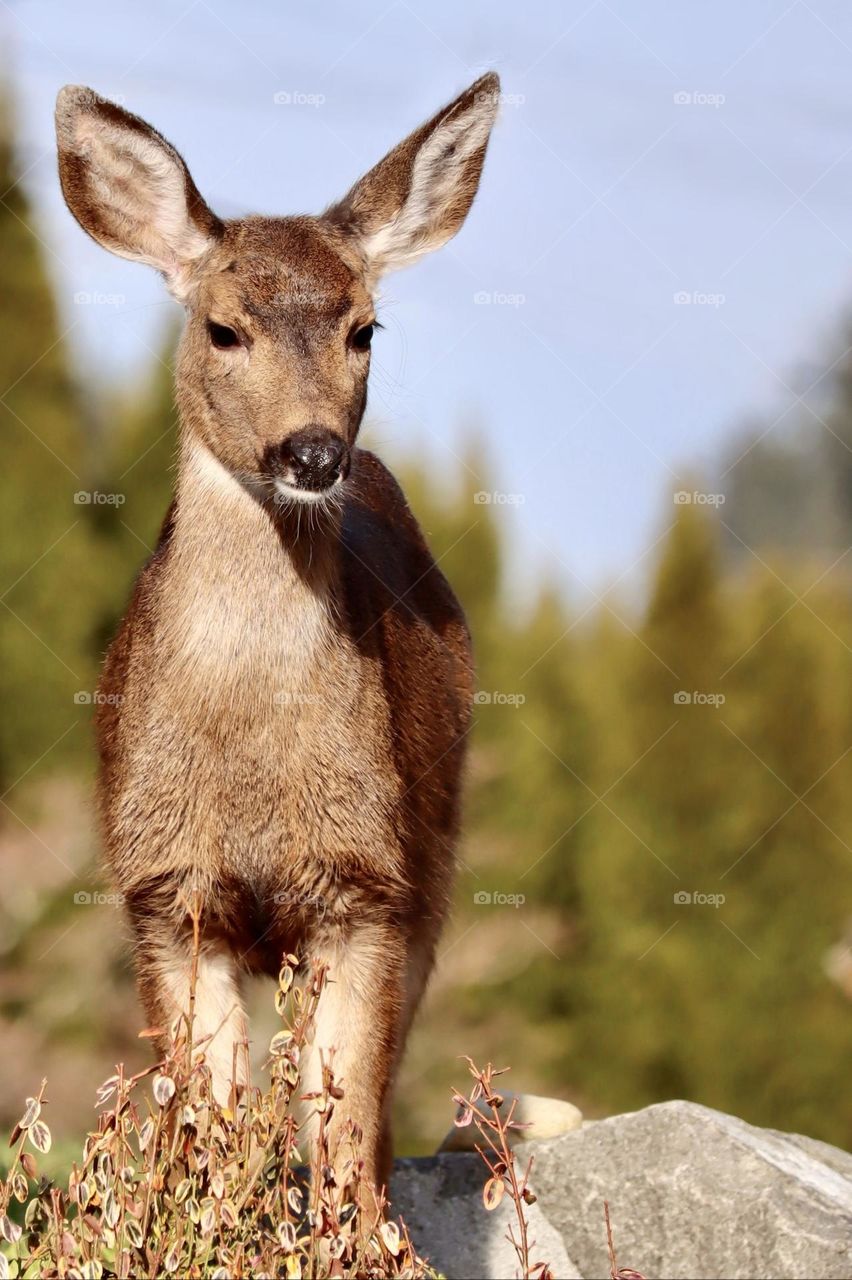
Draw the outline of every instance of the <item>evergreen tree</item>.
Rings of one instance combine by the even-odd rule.
[[[852,540],[852,323],[847,324],[831,359],[826,359],[823,374],[809,376],[812,391],[804,394],[805,405],[773,422],[757,422],[736,437],[725,461],[726,504],[724,510],[728,550],[734,560],[748,560],[751,551],[779,553],[788,564],[817,556],[823,558],[844,553]]]
[[[711,907],[686,907],[675,895],[721,892],[718,881],[727,857],[728,747],[717,704],[725,653],[724,614],[715,526],[702,507],[680,506],[663,552],[644,623],[634,633],[623,628],[613,669],[614,693],[607,708],[605,757],[608,782],[600,784],[603,801],[589,814],[581,864],[582,917],[587,940],[580,972],[583,1037],[581,1079],[606,1109],[645,1103],[658,1096],[691,1095],[696,1079],[696,1050],[707,1017],[705,1003],[715,979],[707,958],[720,956],[727,942]]]
[[[146,371],[139,386],[129,395],[119,398],[110,417],[117,426],[104,438],[103,488],[119,496],[120,504],[101,508],[100,531],[111,568],[111,587],[105,599],[99,626],[99,644],[104,649],[113,635],[124,610],[137,574],[154,550],[173,495],[178,451],[178,420],[174,394],[174,361],[178,326],[170,325],[150,371]]]
[[[824,426],[820,425],[820,451],[825,460],[825,467],[830,480],[838,528],[837,547],[844,552],[852,540],[852,354],[849,347],[852,342],[852,322],[841,339],[844,354],[832,371],[831,400]]]
[[[810,608],[796,602],[796,591],[765,575],[750,586],[739,626],[740,661],[733,673],[730,722],[735,730],[737,787],[734,798],[741,814],[741,833],[731,856],[733,867],[725,879],[725,920],[753,951],[730,976],[726,1004],[729,1023],[748,1032],[726,1037],[728,1051],[719,1061],[715,1084],[728,1109],[741,1096],[752,1120],[769,1125],[784,1107],[791,1127],[845,1145],[852,1143],[852,1109],[844,1092],[827,1109],[825,1095],[833,1092],[836,1065],[852,1052],[852,1020],[839,992],[828,982],[822,966],[828,949],[843,933],[852,900],[848,770],[850,680],[848,623],[828,592],[811,596]],[[797,1027],[794,1050],[778,1058],[778,1027]]]
[[[0,102],[0,275],[4,283],[0,297],[0,422],[5,452],[0,487],[0,691],[6,712],[0,724],[0,790],[5,790],[43,757],[39,770],[48,769],[89,745],[79,726],[85,722],[85,708],[75,703],[75,694],[91,695],[94,675],[89,656],[94,585],[88,506],[74,497],[87,489],[80,404],[68,369],[67,355],[29,202],[14,163],[9,103]]]

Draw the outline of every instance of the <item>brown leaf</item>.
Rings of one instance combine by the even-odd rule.
[[[278,1224],[277,1232],[278,1238],[283,1248],[289,1252],[293,1252],[296,1248],[297,1240],[296,1230],[292,1223],[287,1221],[283,1221]]]
[[[386,1221],[380,1228],[380,1235],[388,1251],[395,1257],[399,1254],[401,1245],[399,1227],[394,1221]]]
[[[8,1215],[3,1215],[0,1219],[0,1236],[9,1243],[15,1244],[20,1238],[22,1233],[21,1227],[17,1224],[12,1222]]]
[[[170,1247],[163,1260],[163,1265],[166,1271],[170,1273],[176,1272],[180,1261],[180,1246],[177,1241]]]
[[[124,1228],[126,1237],[135,1248],[141,1249],[143,1245],[143,1238],[140,1224],[131,1218],[125,1221]]]
[[[103,1200],[102,1211],[104,1220],[109,1227],[113,1228],[117,1225],[120,1215],[120,1205],[114,1192],[111,1187],[106,1193]]]
[[[28,1136],[33,1145],[40,1153],[45,1154],[50,1151],[52,1141],[50,1131],[47,1125],[42,1120],[36,1120],[31,1126],[28,1131]]]
[[[483,1203],[486,1210],[491,1211],[497,1208],[501,1201],[505,1192],[505,1184],[502,1178],[493,1177],[488,1179],[483,1190]]]
[[[153,1091],[154,1097],[160,1107],[165,1107],[174,1096],[176,1087],[173,1079],[167,1075],[159,1075],[154,1078]]]
[[[286,1030],[282,1030],[274,1035],[269,1046],[269,1052],[274,1056],[281,1056],[286,1052],[292,1039],[292,1033]]]
[[[174,1196],[175,1203],[180,1204],[184,1202],[190,1195],[192,1190],[192,1180],[189,1178],[185,1178],[175,1187]]]
[[[26,1101],[24,1114],[19,1122],[17,1127],[21,1130],[27,1129],[38,1119],[41,1109],[41,1104],[39,1100],[29,1096]]]
[[[110,1099],[118,1087],[119,1083],[119,1075],[113,1075],[101,1084],[98,1088],[96,1094],[96,1105],[101,1105]]]

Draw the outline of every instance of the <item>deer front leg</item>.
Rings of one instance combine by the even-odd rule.
[[[211,1073],[213,1095],[221,1106],[229,1105],[233,1082],[240,1088],[248,1083],[247,1026],[240,993],[237,966],[229,951],[202,943],[195,967],[192,1037],[194,1049],[203,1054]],[[162,1031],[157,1047],[165,1052],[171,1026],[180,1015],[189,1015],[193,982],[193,957],[191,940],[149,944],[137,953],[137,969],[140,992],[150,1022]]]
[[[405,1000],[405,960],[401,941],[383,930],[363,928],[344,942],[324,950],[314,959],[328,967],[328,981],[319,1002],[313,1042],[303,1077],[303,1087],[309,1092],[321,1088],[321,1061],[331,1065],[335,1082],[345,1094],[335,1105],[329,1131],[331,1153],[340,1181],[349,1152],[345,1139],[350,1120],[357,1124],[363,1135],[360,1153],[364,1163],[364,1177],[378,1188],[387,1187],[390,1173],[391,1151],[388,1115]]]

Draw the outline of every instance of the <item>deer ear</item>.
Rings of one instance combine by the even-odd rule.
[[[153,266],[163,274],[171,291],[181,300],[186,297],[192,267],[222,235],[223,225],[202,199],[179,153],[147,123],[82,86],[63,87],[57,98],[56,121],[60,181],[66,204],[83,229],[104,247],[121,256]]]
[[[327,211],[326,217],[356,239],[366,262],[369,277],[374,281],[387,272],[412,264],[423,254],[445,244],[460,228],[476,195],[492,125],[496,116],[500,83],[494,72],[485,75],[396,147],[352,188],[344,199]]]

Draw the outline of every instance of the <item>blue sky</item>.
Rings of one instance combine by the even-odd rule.
[[[147,4],[2,2],[0,28],[18,91],[23,160],[41,235],[49,247],[67,323],[85,365],[121,377],[143,368],[172,309],[155,274],[110,257],[85,238],[62,206],[55,175],[51,113],[56,90],[67,81],[83,81],[149,119],[181,149],[201,190],[218,213],[319,211],[420,121],[489,66],[500,70],[506,98],[473,214],[452,245],[384,284],[370,405],[374,434],[389,455],[412,449],[427,459],[438,482],[455,474],[466,423],[475,423],[489,447],[480,467],[481,487],[519,498],[499,507],[520,582],[546,564],[558,571],[580,604],[624,573],[627,583],[641,576],[673,514],[671,492],[691,485],[690,470],[703,467],[710,478],[737,425],[761,412],[783,432],[801,365],[833,354],[852,287],[852,9],[826,0],[718,0],[710,5],[618,0],[365,4],[224,4],[222,0],[148,0]],[[81,292],[102,300],[74,303]]]

